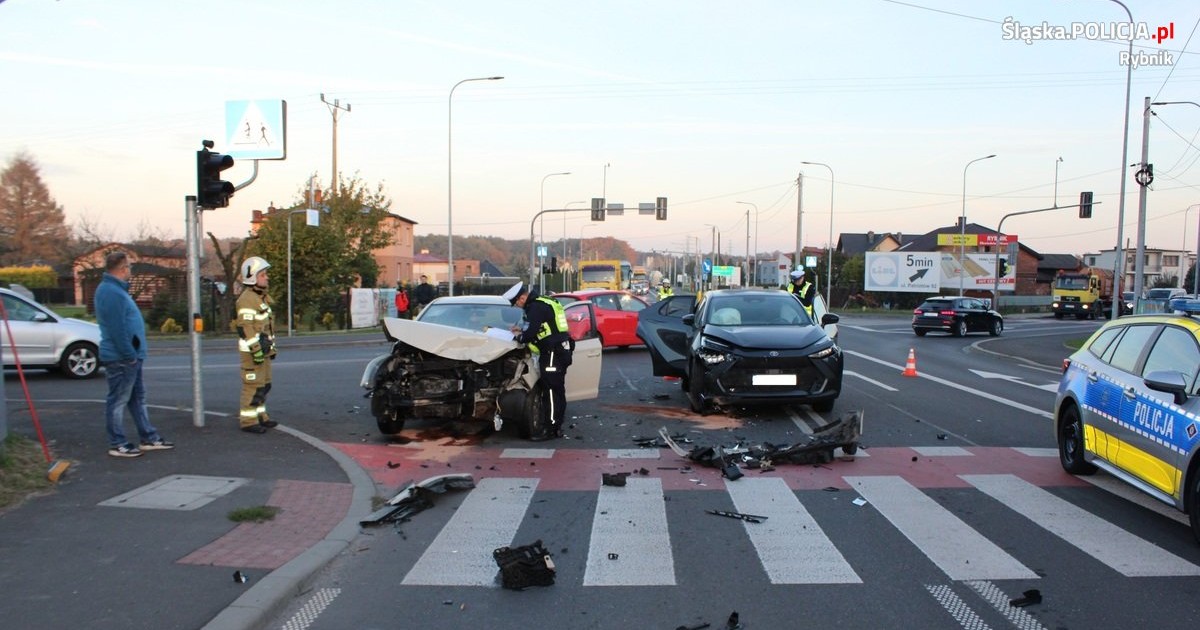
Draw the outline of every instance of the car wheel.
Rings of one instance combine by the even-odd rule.
[[[542,415],[543,397],[544,386],[540,383],[536,383],[526,394],[523,407],[523,417],[518,424],[518,434],[525,439],[546,434],[547,427],[545,427]]]
[[[690,383],[689,378],[686,374],[680,378],[681,389],[685,393],[689,392],[689,387]]]
[[[1064,313],[1059,312],[1055,312],[1054,315],[1055,319],[1061,320],[1064,319]]]
[[[817,402],[811,405],[814,411],[825,413],[833,410],[836,399],[830,399]]]
[[[394,410],[382,416],[376,416],[378,430],[385,435],[395,435],[401,432],[405,423],[404,419],[398,417],[398,415]]]
[[[99,366],[98,351],[94,345],[84,342],[76,342],[67,347],[62,356],[59,365],[62,372],[70,378],[79,379],[85,379],[93,377],[97,374]]]
[[[1003,324],[1002,320],[998,319],[994,319],[991,324],[989,331],[989,335],[994,337],[1000,335],[1003,329]]]
[[[848,444],[842,446],[843,453],[847,455],[856,455],[858,448],[858,444]]]
[[[1073,404],[1066,404],[1063,409],[1059,420],[1058,433],[1058,447],[1060,458],[1060,462],[1064,470],[1074,475],[1090,475],[1096,471],[1096,467],[1084,460],[1085,442],[1083,424],[1078,408]]]
[[[703,384],[704,380],[702,374],[697,374],[694,365],[693,368],[689,373],[688,384],[688,394],[689,406],[693,412],[704,414],[707,410],[708,406],[703,397]]]
[[[952,332],[953,336],[958,337],[964,337],[967,333],[967,326],[965,320],[959,319],[954,325]]]
[[[924,337],[925,336],[927,332],[926,330],[918,329],[914,329],[914,331],[915,335],[919,337]]]

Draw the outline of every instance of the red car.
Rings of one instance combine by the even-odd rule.
[[[564,303],[568,321],[573,337],[575,327],[586,325],[581,321],[576,321],[569,306],[570,302],[587,300],[593,303],[596,320],[603,347],[628,347],[634,345],[642,345],[641,341],[636,335],[638,313],[649,306],[646,302],[626,291],[619,291],[598,289],[554,294],[553,298]]]

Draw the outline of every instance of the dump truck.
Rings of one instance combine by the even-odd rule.
[[[1095,319],[1098,315],[1110,317],[1114,291],[1113,270],[1094,267],[1089,267],[1076,271],[1059,271],[1055,279],[1052,296],[1052,309],[1056,319],[1062,319],[1068,315],[1074,315],[1076,319]]]

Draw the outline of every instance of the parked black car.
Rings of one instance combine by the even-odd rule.
[[[733,406],[761,403],[809,403],[816,411],[830,411],[840,393],[843,371],[843,353],[822,327],[838,323],[838,315],[823,313],[817,326],[793,295],[779,290],[740,289],[709,291],[699,304],[693,306],[695,295],[673,295],[639,313],[637,333],[650,352],[654,376],[681,376],[693,411],[704,412],[712,405]]]
[[[924,336],[927,332],[936,331],[948,332],[957,337],[961,337],[970,332],[986,332],[992,336],[999,336],[1003,330],[1003,317],[999,312],[992,310],[984,300],[968,297],[943,297],[929,297],[913,311],[912,327],[916,336]]]

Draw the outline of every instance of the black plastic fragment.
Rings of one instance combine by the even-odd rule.
[[[1034,604],[1038,604],[1042,602],[1042,595],[1038,589],[1031,589],[1023,592],[1023,597],[1010,600],[1010,605],[1016,607],[1024,607]]]

